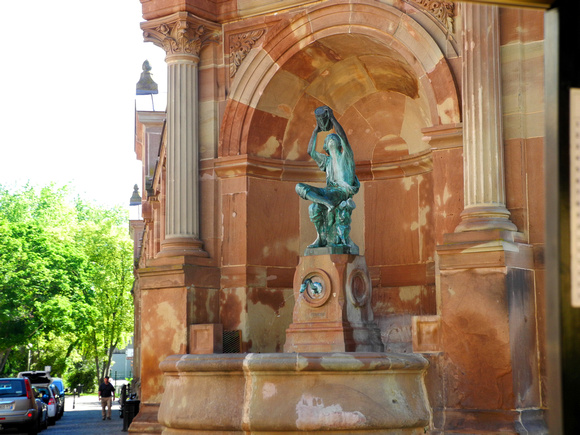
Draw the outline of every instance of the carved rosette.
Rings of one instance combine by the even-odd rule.
[[[230,77],[234,77],[242,62],[255,44],[261,37],[265,33],[265,29],[258,29],[247,32],[230,35],[229,39],[230,47]]]
[[[435,0],[406,0],[409,2],[420,6],[427,11],[439,21],[442,23],[449,33],[454,33],[455,6],[454,2]]]
[[[152,42],[165,50],[168,56],[177,55],[190,55],[198,57],[202,47],[211,42],[219,42],[221,35],[221,26],[195,17],[186,12],[179,12],[163,19],[148,21],[141,24],[145,42]]]

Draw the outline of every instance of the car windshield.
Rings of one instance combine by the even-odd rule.
[[[18,397],[22,396],[26,396],[25,386],[23,381],[19,380],[0,380],[0,397],[12,396],[12,397],[16,396]]]

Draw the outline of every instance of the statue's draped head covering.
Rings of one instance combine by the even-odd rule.
[[[341,137],[334,133],[330,133],[326,138],[324,142],[323,148],[326,153],[330,155],[330,149],[333,148],[337,149],[340,152],[342,149],[342,143],[340,138]]]

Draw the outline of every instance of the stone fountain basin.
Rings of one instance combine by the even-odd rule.
[[[429,362],[418,354],[372,353],[291,353],[251,354],[171,355],[159,365],[164,373],[165,388],[158,415],[159,422],[164,426],[164,435],[191,433],[252,434],[303,433],[331,432],[335,434],[369,433],[378,434],[422,434],[430,419],[429,408],[423,378]]]

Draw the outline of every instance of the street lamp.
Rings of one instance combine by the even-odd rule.
[[[141,220],[142,203],[142,199],[139,193],[139,189],[137,184],[135,184],[133,193],[130,199],[130,220]]]

